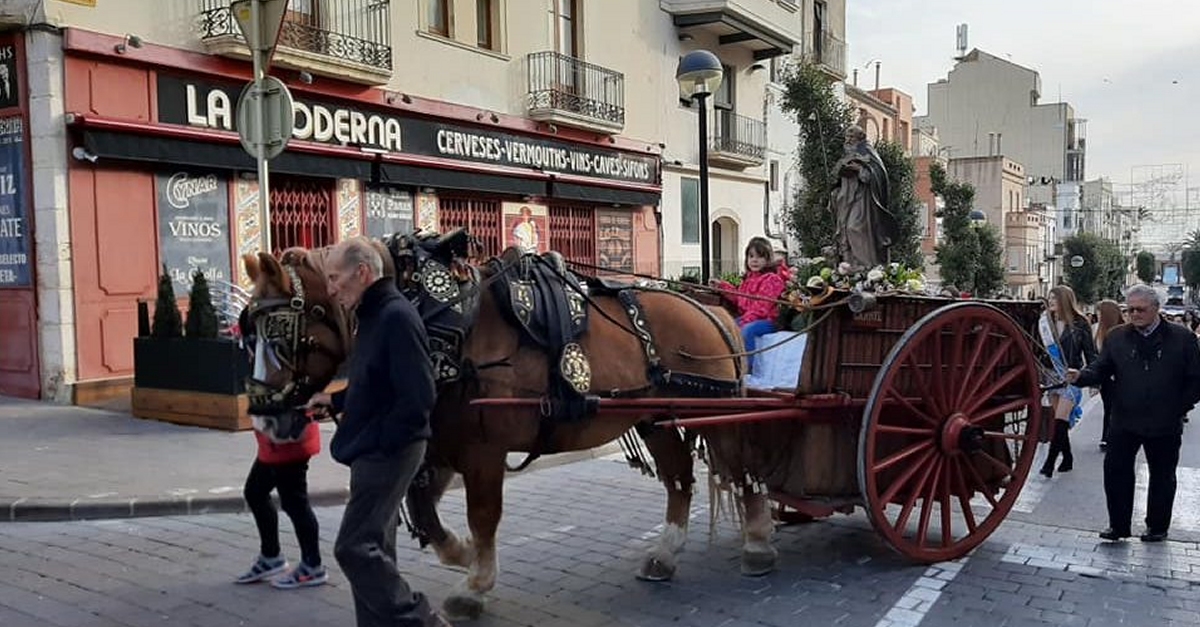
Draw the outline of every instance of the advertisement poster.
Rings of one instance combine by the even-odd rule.
[[[221,175],[176,171],[157,175],[159,229],[161,259],[172,279],[177,297],[185,295],[191,290],[191,276],[198,268],[210,283],[232,281],[229,227],[229,200],[227,182]]]
[[[515,246],[527,252],[545,253],[550,250],[549,216],[547,206],[530,203],[517,203],[507,202],[502,205],[503,223],[504,247]]]
[[[417,231],[424,231],[439,232],[439,221],[438,217],[439,209],[437,196],[430,194],[418,194],[417,199]]]
[[[597,212],[597,221],[598,243],[597,249],[599,265],[610,270],[633,273],[634,269],[633,240],[633,215],[627,212]]]
[[[28,227],[28,209],[26,205],[24,189],[25,175],[25,152],[23,120],[19,117],[0,118],[0,287],[31,287],[31,234]]]
[[[395,188],[368,186],[366,192],[366,231],[369,236],[382,237],[397,233],[408,234],[413,231],[414,217],[414,202],[412,194],[408,191]]]

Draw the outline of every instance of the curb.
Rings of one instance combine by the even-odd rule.
[[[229,495],[170,497],[127,497],[115,499],[100,499],[68,497],[46,497],[0,498],[0,522],[56,522],[94,520],[249,512],[240,493]],[[619,444],[614,442],[591,450],[558,454],[536,460],[523,473],[509,473],[518,475],[577,462],[600,458],[620,451]],[[349,495],[348,486],[342,489],[325,490],[309,493],[309,500],[314,507],[344,505]],[[461,476],[455,476],[447,490],[462,489]],[[275,505],[279,506],[277,494],[272,493],[271,497]]]

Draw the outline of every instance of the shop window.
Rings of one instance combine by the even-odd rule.
[[[270,206],[271,244],[274,252],[278,254],[289,247],[316,248],[334,244],[334,225],[336,212],[334,204],[335,191],[331,180],[277,176],[272,176],[270,183]]]
[[[699,190],[699,179],[681,177],[681,199],[682,243],[689,244],[700,243]]]
[[[502,250],[501,217],[501,202],[489,199],[439,196],[439,219],[442,232],[448,232],[457,228],[464,228],[478,241],[480,249],[471,251],[473,260],[482,261],[499,254]]]
[[[576,262],[592,265],[596,265],[596,247],[595,210],[589,206],[577,206],[553,204],[549,207],[550,229],[550,249],[560,253],[569,262]],[[589,268],[578,268],[583,274],[592,274]]]

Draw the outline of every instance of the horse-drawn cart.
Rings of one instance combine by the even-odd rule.
[[[822,517],[863,507],[884,541],[912,560],[934,562],[961,557],[988,537],[1013,507],[1030,469],[1037,443],[1042,391],[1032,338],[1041,309],[1041,302],[958,300],[899,294],[866,297],[840,294],[811,315],[819,320],[808,333],[800,377],[796,389],[751,389],[738,398],[630,398],[601,400],[604,412],[659,413],[668,417],[657,424],[697,431],[707,441],[710,470],[723,478],[749,479],[754,489],[766,489],[772,499],[806,517]]]

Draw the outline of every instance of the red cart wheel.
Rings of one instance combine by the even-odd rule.
[[[859,443],[859,484],[872,525],[895,550],[912,559],[929,563],[960,558],[987,538],[1010,511],[1028,474],[1036,448],[1041,395],[1037,363],[1026,336],[1012,319],[995,307],[979,302],[960,302],[943,307],[919,319],[893,346],[877,375],[864,414]]]

